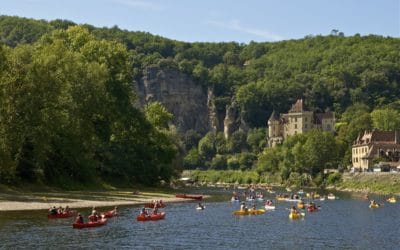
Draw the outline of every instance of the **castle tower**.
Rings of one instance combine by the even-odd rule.
[[[274,111],[273,111],[268,121],[268,143],[269,147],[273,147],[277,144],[279,144],[281,143],[283,139],[282,134],[282,129],[283,127],[280,121],[280,118],[278,113]]]

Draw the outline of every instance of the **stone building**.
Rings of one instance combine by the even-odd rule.
[[[379,158],[383,161],[386,161],[390,165],[396,166],[399,165],[400,153],[400,131],[383,131],[374,130],[370,131],[366,131],[361,135],[359,135],[352,145],[352,163],[353,167],[358,169],[364,171],[373,167],[373,160]]]
[[[287,137],[292,135],[304,133],[312,129],[319,129],[330,132],[334,132],[335,118],[334,113],[329,111],[322,113],[315,113],[315,112],[306,110],[302,99],[298,99],[292,106],[288,113],[280,115],[277,112],[273,111],[268,121],[268,143],[269,147],[273,147],[278,144],[281,144]]]

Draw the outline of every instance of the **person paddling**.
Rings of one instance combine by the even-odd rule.
[[[78,214],[75,220],[75,223],[83,224],[84,222],[83,216],[79,213]]]

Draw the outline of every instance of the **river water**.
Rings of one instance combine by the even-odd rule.
[[[47,220],[46,211],[20,212],[0,212],[0,249],[13,249],[17,248],[34,249],[184,249],[372,249],[399,249],[400,243],[400,203],[385,203],[383,207],[376,209],[369,209],[367,201],[351,198],[348,194],[340,193],[340,199],[332,201],[328,200],[315,202],[322,207],[320,211],[313,213],[305,212],[305,219],[289,220],[287,208],[296,203],[284,202],[276,202],[276,211],[268,211],[264,214],[255,216],[233,216],[232,212],[239,209],[239,204],[232,204],[228,201],[231,195],[231,191],[220,190],[212,192],[213,198],[203,201],[207,209],[199,211],[195,209],[196,202],[188,202],[168,204],[164,210],[167,216],[164,220],[148,222],[137,222],[135,218],[141,208],[137,206],[120,207],[119,216],[111,219],[103,227],[78,230],[71,227],[72,219]],[[88,214],[90,209],[81,209],[80,213]],[[384,197],[374,197],[379,201],[384,201]]]

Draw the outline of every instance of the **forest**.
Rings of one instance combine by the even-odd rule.
[[[123,180],[128,183],[157,184],[162,180],[167,182],[183,169],[252,170],[261,175],[265,173],[279,174],[282,180],[296,179],[302,176],[306,179],[321,179],[323,168],[346,168],[350,163],[351,144],[364,129],[400,130],[400,39],[375,35],[361,36],[346,36],[342,33],[306,36],[302,39],[272,42],[241,44],[234,42],[208,43],[190,43],[172,40],[148,33],[123,30],[116,26],[99,28],[87,24],[79,25],[67,20],[44,21],[0,15],[0,180],[5,183],[25,181],[55,184]],[[212,89],[214,105],[218,113],[225,114],[227,105],[236,102],[240,111],[240,118],[248,129],[235,131],[229,138],[225,138],[222,131],[211,131],[204,135],[191,130],[179,135],[169,123],[173,115],[158,102],[150,103],[142,110],[133,105],[137,97],[131,83],[140,78],[147,67],[172,68],[191,76],[200,85]],[[266,147],[266,122],[273,110],[285,113],[298,98],[303,98],[310,110],[323,111],[328,109],[335,112],[337,122],[334,136],[317,130],[290,138],[277,148]]]

